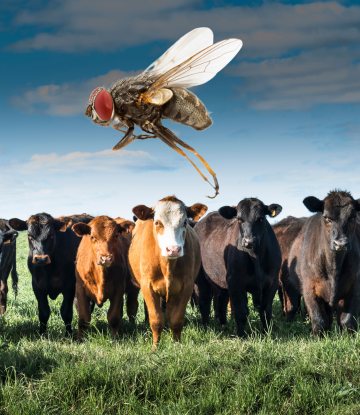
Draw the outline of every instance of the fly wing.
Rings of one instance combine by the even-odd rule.
[[[213,33],[211,29],[207,28],[198,28],[191,31],[182,37],[159,58],[148,67],[144,72],[149,72],[164,73],[185,61],[199,52],[213,44]]]
[[[232,60],[241,48],[243,44],[241,40],[237,39],[226,39],[210,46],[206,48],[177,66],[171,69],[156,80],[144,94],[144,98],[150,97],[155,91],[161,88],[172,87],[177,87],[188,88],[206,83],[211,79]]]

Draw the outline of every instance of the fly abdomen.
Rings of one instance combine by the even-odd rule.
[[[204,105],[196,95],[184,88],[169,88],[173,91],[173,96],[167,103],[163,105],[163,111],[162,113],[164,117],[171,120],[191,127],[197,130],[204,130],[212,125],[212,121]]]

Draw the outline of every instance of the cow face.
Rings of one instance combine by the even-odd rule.
[[[352,245],[352,240],[355,232],[356,216],[360,209],[360,199],[356,200],[352,197],[350,193],[345,191],[331,191],[324,200],[320,200],[314,196],[310,196],[304,199],[303,203],[308,208],[310,212],[322,214],[322,229],[332,251],[343,252],[351,249]]]
[[[41,266],[47,265],[51,263],[51,257],[56,244],[56,232],[58,231],[65,232],[68,226],[71,222],[71,218],[63,218],[60,220],[54,219],[51,215],[44,213],[31,216],[26,222],[16,218],[10,219],[9,222],[10,226],[19,231],[27,230],[29,246],[29,257],[31,257],[33,264]]]
[[[175,259],[184,255],[184,247],[187,230],[187,222],[189,217],[195,220],[200,219],[206,212],[208,208],[204,205],[199,203],[195,204],[190,207],[186,207],[184,203],[172,195],[161,200],[152,208],[142,205],[137,206],[132,210],[136,217],[141,220],[153,220],[154,235],[157,240],[161,255],[170,259]]]
[[[268,206],[256,198],[248,198],[241,201],[236,208],[228,206],[225,206],[219,209],[220,215],[229,220],[236,218],[239,226],[241,242],[241,246],[246,249],[256,251],[260,245],[266,230],[267,223],[266,216],[275,217],[282,211],[282,207],[277,204],[272,204]]]
[[[131,232],[135,225],[133,222],[118,218],[118,220],[114,220],[107,216],[100,216],[93,219],[89,224],[79,223],[74,224],[72,228],[76,235],[81,237],[86,235],[90,240],[90,245],[92,250],[93,256],[96,260],[97,265],[104,267],[110,267],[114,260],[115,259],[120,235]]]

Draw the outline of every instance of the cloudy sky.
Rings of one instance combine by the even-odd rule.
[[[235,205],[244,197],[259,197],[265,204],[278,203],[284,207],[280,217],[309,215],[301,200],[312,194],[322,199],[331,188],[349,189],[355,197],[360,198],[360,111],[360,7],[358,0],[350,1],[173,0],[131,0],[74,0],[42,1],[2,0],[0,4],[0,105],[2,130],[0,136],[0,166],[1,217],[26,219],[32,214],[44,211],[56,216],[83,212],[131,218],[131,208],[138,204],[151,205],[164,196],[174,194],[188,205],[198,202],[206,203],[212,211],[226,204]],[[111,150],[121,137],[119,131],[94,125],[84,114],[89,95],[96,86],[109,87],[113,82],[144,69],[184,34],[197,27],[211,27],[217,41],[231,37],[241,38],[245,44],[235,59],[210,82],[193,90],[205,104],[215,124],[201,133],[178,124],[164,123],[202,155],[217,174],[221,193],[214,201],[204,197],[213,191],[196,172],[190,163],[158,140],[135,141],[123,151],[115,152]]]

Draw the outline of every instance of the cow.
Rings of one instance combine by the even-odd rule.
[[[133,279],[141,289],[148,310],[150,323],[153,335],[153,350],[158,346],[164,325],[164,314],[161,308],[161,297],[166,300],[166,317],[175,341],[180,341],[185,318],[185,309],[193,291],[194,281],[200,267],[201,261],[200,245],[196,234],[188,223],[188,217],[197,220],[206,213],[207,209],[205,205],[198,203],[188,207],[173,195],[162,199],[156,203],[154,207],[150,208],[144,205],[139,205],[133,208],[133,212],[138,219],[133,234],[128,257],[130,269]]]
[[[72,226],[73,231],[82,238],[76,258],[76,293],[79,317],[78,326],[78,340],[82,340],[84,333],[91,320],[90,304],[91,300],[100,307],[108,300],[110,300],[110,307],[107,314],[108,321],[113,336],[117,335],[123,312],[123,295],[128,294],[126,303],[128,316],[131,323],[135,323],[135,318],[137,313],[139,288],[132,284],[127,262],[127,258],[131,237],[131,232],[135,225],[133,222],[119,218],[113,219],[107,216],[97,216],[89,224],[77,223]]]
[[[8,221],[4,219],[0,219],[0,315],[6,313],[7,299],[8,287],[7,280],[11,271],[12,287],[16,297],[18,290],[18,277],[16,269],[16,241],[18,233],[9,226]]]
[[[63,217],[59,220],[46,213],[40,213],[32,216],[26,221],[15,218],[9,220],[10,226],[18,231],[23,231],[27,230],[29,247],[28,262],[28,267],[32,276],[32,287],[38,303],[38,308],[40,324],[40,335],[46,332],[47,324],[50,314],[50,309],[48,301],[48,295],[53,301],[57,298],[59,294],[63,294],[63,300],[60,311],[65,325],[67,336],[72,334],[71,324],[73,313],[73,302],[75,294],[75,265],[76,253],[81,240],[71,229],[70,225],[77,222],[89,223],[92,217],[87,215],[74,215]]]
[[[199,222],[194,228],[199,238],[202,257],[202,266],[195,283],[195,291],[197,296],[203,324],[207,325],[209,320],[211,301],[213,292],[215,315],[221,325],[226,324],[228,302],[230,297],[233,312],[237,326],[237,333],[240,337],[244,336],[248,313],[247,300],[247,292],[251,293],[255,308],[259,310],[261,321],[265,332],[270,324],[272,313],[272,302],[277,290],[281,259],[280,247],[273,230],[265,216],[276,217],[283,208],[277,204],[266,205],[257,198],[246,198],[239,202],[236,208],[229,206],[224,206],[216,212],[212,212]]]
[[[316,214],[308,218],[293,243],[290,252],[288,260],[289,266],[289,283],[284,288],[284,293],[288,299],[285,303],[285,309],[287,321],[292,322],[299,306],[298,297],[302,295],[311,319],[313,335],[317,337],[331,330],[334,309],[337,309],[337,322],[340,328],[352,331],[357,330],[357,320],[360,302],[360,225],[356,223],[357,214],[360,210],[360,200],[355,200],[348,191],[335,190],[329,192],[325,199],[321,200],[313,196],[306,197],[303,202],[309,211]]]
[[[285,218],[272,226],[279,243],[281,251],[282,257],[282,262],[280,271],[279,276],[279,287],[278,292],[279,296],[282,306],[283,311],[285,314],[285,302],[289,300],[286,297],[286,290],[284,299],[284,292],[283,287],[289,283],[289,275],[288,258],[292,244],[301,230],[307,219],[304,217],[298,218],[290,216]],[[301,297],[299,295],[299,307]]]

